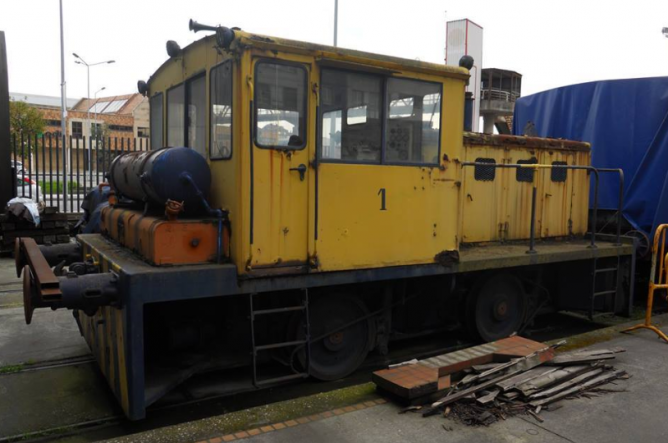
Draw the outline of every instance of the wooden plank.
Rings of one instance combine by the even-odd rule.
[[[601,375],[584,383],[565,390],[553,396],[541,400],[537,400],[530,402],[530,406],[536,407],[548,404],[574,394],[585,391],[599,385],[605,384],[624,375],[626,371],[618,370],[619,371],[609,372]]]
[[[571,379],[589,370],[592,366],[570,366],[543,375],[517,386],[517,388],[525,397],[543,389]]]
[[[474,371],[479,373],[482,372],[486,371],[490,369],[493,369],[502,364],[503,363],[491,363],[487,364],[484,364],[474,365],[471,367]]]
[[[531,399],[538,399],[542,398],[549,397],[559,392],[572,387],[580,384],[590,379],[603,373],[604,369],[600,368],[592,367],[590,371],[584,373],[572,379],[557,385],[551,388],[535,393],[530,396]]]
[[[617,347],[606,349],[583,351],[570,352],[557,355],[550,363],[550,365],[574,365],[601,360],[614,359],[616,353],[625,352],[625,349]]]
[[[422,415],[433,415],[438,408],[442,407],[475,393],[491,387],[502,381],[513,377],[516,373],[529,370],[541,364],[550,359],[554,356],[552,347],[548,347],[527,356],[500,366],[507,366],[508,372],[497,377],[479,384],[457,392],[451,391],[444,397],[431,405],[433,406]]]
[[[527,381],[531,380],[548,372],[553,372],[557,370],[557,368],[542,367],[538,367],[528,371],[520,373],[515,376],[508,379],[497,384],[504,392],[513,389],[518,385]]]
[[[492,391],[488,394],[481,397],[477,398],[477,402],[483,405],[487,404],[491,402],[499,395],[500,391],[501,390],[496,390]]]

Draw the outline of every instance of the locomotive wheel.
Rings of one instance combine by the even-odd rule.
[[[504,338],[518,331],[524,320],[526,308],[526,297],[521,284],[517,278],[508,274],[499,274],[486,280],[475,290],[469,300],[469,324],[473,332],[486,343]]]
[[[311,338],[310,353],[310,373],[314,378],[325,381],[337,380],[354,372],[364,361],[370,349],[373,335],[373,322],[369,319],[364,319],[341,330],[338,329],[369,314],[362,302],[352,297],[334,294],[314,300],[309,309]],[[302,340],[304,335],[304,321],[303,316],[300,321],[297,336]],[[299,360],[303,367],[305,363],[305,354],[302,350],[299,355]],[[314,340],[324,336],[319,340]]]

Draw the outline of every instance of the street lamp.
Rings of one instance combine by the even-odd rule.
[[[75,64],[80,64],[86,66],[87,70],[87,99],[90,100],[90,68],[97,65],[106,64],[110,64],[115,63],[115,60],[111,60],[93,63],[88,63],[81,57],[77,54],[73,52],[73,56],[79,60],[75,60]],[[89,171],[91,168],[92,144],[89,140],[89,148],[88,163]],[[90,131],[90,103],[87,110],[87,124]]]
[[[95,108],[94,117],[96,128],[96,134],[97,132],[97,94],[100,92],[105,90],[106,88],[107,87],[103,87],[94,93],[94,104]],[[96,142],[96,149],[97,147],[97,140]]]

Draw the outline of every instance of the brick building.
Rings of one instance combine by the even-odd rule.
[[[88,150],[92,151],[92,161],[96,160],[99,142],[90,140],[91,134],[95,135],[95,124],[101,129],[105,124],[107,129],[103,136],[111,138],[112,152],[124,146],[126,150],[129,143],[148,148],[149,126],[149,101],[139,93],[93,99],[67,99],[68,114],[66,125],[68,145],[71,149],[67,159],[72,169],[83,170],[88,163]],[[45,140],[46,147],[41,164],[48,169],[55,158],[62,158],[61,150],[55,148],[55,138],[61,134],[60,107],[60,97],[45,96],[19,93],[10,93],[10,100],[22,101],[39,110],[45,122],[44,133],[54,136],[50,145],[48,135]],[[107,141],[105,149],[109,149]]]

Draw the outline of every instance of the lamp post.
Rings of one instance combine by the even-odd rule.
[[[78,54],[74,53],[72,55],[76,58],[75,63],[80,64],[86,66],[87,70],[87,99],[90,100],[90,69],[91,67],[103,64],[110,64],[115,63],[115,60],[111,60],[93,63],[88,63],[81,57]],[[89,139],[89,146],[88,165],[89,171],[91,168],[92,144]],[[87,125],[90,131],[90,104],[88,104],[87,109]]]
[[[98,135],[97,132],[97,94],[100,92],[105,90],[106,88],[107,87],[103,87],[94,93],[94,103],[95,109],[94,116],[96,131],[96,136]]]
[[[334,19],[334,47],[338,47],[338,0],[335,0]]]

